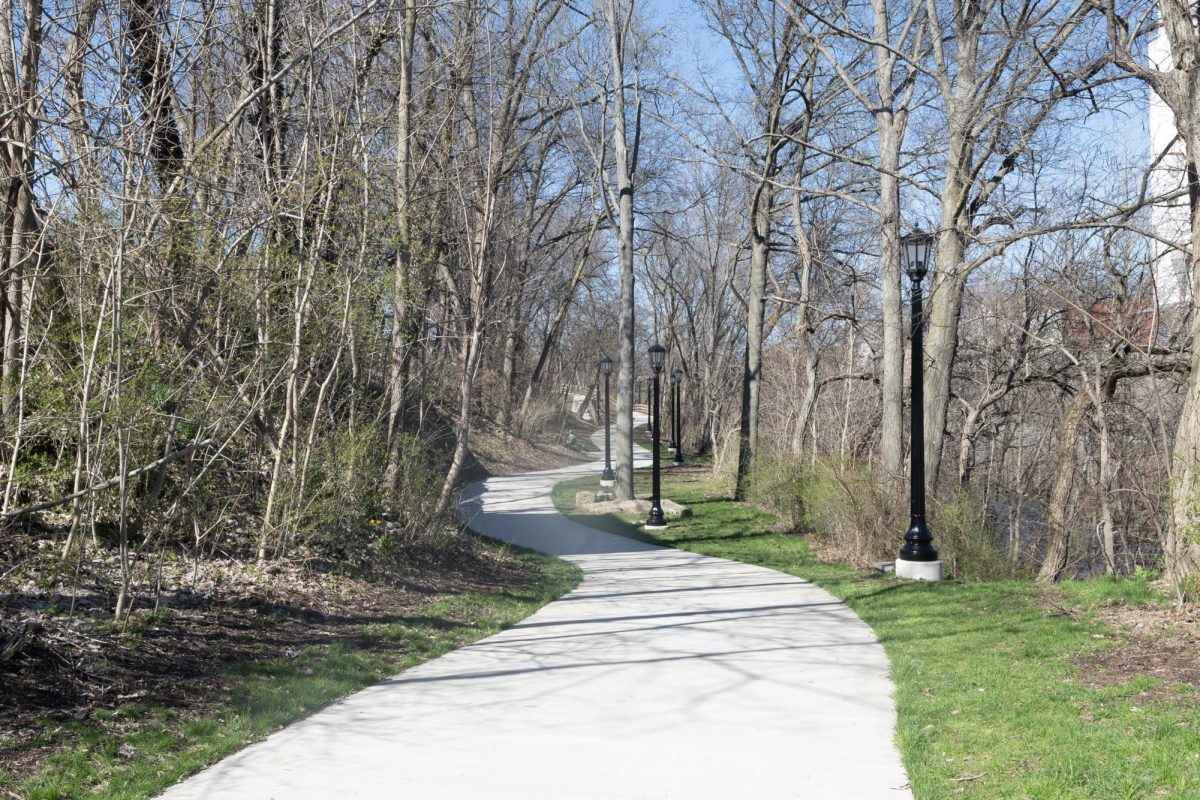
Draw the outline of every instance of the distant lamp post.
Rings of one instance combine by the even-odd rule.
[[[669,374],[670,392],[670,442],[668,446],[668,451],[673,451],[677,449],[676,423],[678,414],[676,390],[681,370],[677,369]]]
[[[653,372],[652,385],[652,414],[654,422],[652,429],[652,492],[650,513],[644,527],[649,530],[665,530],[667,526],[661,505],[660,466],[659,443],[661,429],[660,418],[660,391],[659,376],[662,370],[666,351],[661,345],[655,344],[649,348],[649,360]]]
[[[685,374],[682,369],[678,368],[672,372],[671,379],[673,394],[673,411],[672,415],[673,425],[673,432],[672,437],[675,442],[675,450],[672,464],[677,466],[684,463],[682,452],[681,396],[681,385]]]
[[[922,283],[933,255],[935,240],[933,234],[917,231],[901,239],[901,244],[907,273],[912,282],[911,301],[911,391],[910,522],[895,568],[896,576],[924,580],[940,580],[942,576],[942,564],[932,542],[932,536],[926,522],[926,495],[924,454],[923,334]]]
[[[604,419],[605,431],[605,467],[600,480],[600,486],[605,487],[612,487],[615,483],[615,476],[611,467],[611,453],[610,436],[611,432],[610,419],[610,377],[614,361],[606,355],[599,363],[599,369],[604,378],[604,409],[605,415]]]
[[[656,423],[654,416],[656,412],[653,408],[653,382],[651,377],[647,376],[645,380],[647,395],[646,399],[647,413],[647,433],[652,436]]]

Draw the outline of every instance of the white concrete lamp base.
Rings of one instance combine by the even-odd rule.
[[[661,531],[666,530],[670,527],[666,524],[660,525],[649,525],[643,524],[642,529],[648,531]]]
[[[615,486],[615,480],[605,480],[601,479],[599,483],[600,486],[604,488],[609,488]]]
[[[942,563],[940,560],[934,561],[911,561],[900,559],[895,561],[895,576],[915,580],[940,581],[943,577]]]

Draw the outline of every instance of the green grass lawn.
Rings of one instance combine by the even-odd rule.
[[[68,736],[72,746],[48,758],[35,775],[16,783],[0,772],[0,796],[45,800],[64,798],[145,798],[283,726],[320,709],[343,696],[407,668],[497,632],[521,620],[546,603],[575,587],[581,576],[577,567],[557,559],[531,554],[519,554],[536,569],[538,577],[524,587],[493,593],[460,595],[422,605],[411,615],[360,626],[355,641],[305,649],[296,657],[241,667],[227,704],[202,714],[133,702],[112,712],[96,712],[96,720],[47,724],[46,736],[57,742]],[[136,732],[122,732],[136,722]]]
[[[1074,659],[1113,644],[1112,631],[1093,611],[1103,603],[1145,603],[1157,598],[1144,579],[1085,581],[1046,590],[1027,581],[918,583],[865,574],[855,568],[815,560],[806,537],[780,532],[777,518],[757,508],[727,500],[729,485],[694,472],[673,475],[665,472],[663,495],[691,507],[695,516],[672,523],[669,530],[652,534],[639,530],[637,518],[577,516],[577,520],[602,529],[690,551],[761,565],[811,580],[845,601],[875,630],[891,659],[899,720],[897,739],[916,799],[975,798],[982,800],[1131,800],[1135,798],[1200,798],[1200,705],[1191,687],[1172,687],[1166,699],[1142,694],[1156,683],[1146,676],[1103,688],[1091,688],[1080,681]],[[559,484],[554,499],[561,510],[572,512],[576,490],[594,487],[595,477]],[[648,474],[639,472],[639,493],[648,491]],[[1064,614],[1046,601],[1081,611]]]

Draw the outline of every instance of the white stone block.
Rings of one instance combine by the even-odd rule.
[[[911,561],[899,559],[895,563],[895,574],[900,577],[916,580],[939,581],[943,579],[942,561]]]

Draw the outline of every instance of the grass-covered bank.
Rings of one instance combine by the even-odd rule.
[[[48,755],[33,773],[19,779],[6,774],[0,758],[0,795],[28,800],[68,798],[146,798],[220,758],[364,686],[508,627],[575,586],[581,577],[577,568],[565,562],[536,554],[510,552],[508,557],[523,580],[495,590],[457,593],[418,604],[400,614],[372,614],[349,608],[341,625],[328,615],[315,623],[334,643],[314,645],[268,660],[232,666],[226,692],[201,708],[168,706],[133,697],[115,707],[95,710],[82,719],[46,719],[36,741],[24,745],[44,748]],[[150,647],[155,620],[147,617],[144,646]],[[267,619],[253,635],[268,636],[272,625]],[[0,754],[8,744],[0,739]]]
[[[730,486],[702,468],[666,471],[663,495],[691,506],[694,516],[653,535],[640,531],[634,518],[578,516],[579,521],[612,531],[700,553],[757,564],[809,579],[843,599],[875,630],[891,658],[899,718],[898,741],[917,800],[952,798],[1059,800],[1200,797],[1200,707],[1192,684],[1171,685],[1149,674],[1100,681],[1090,665],[1107,650],[1123,646],[1124,636],[1101,617],[1105,605],[1151,603],[1157,596],[1143,578],[1070,583],[1048,590],[1026,581],[910,583],[815,559],[807,537],[782,532],[778,517],[752,506],[727,500]],[[560,509],[571,512],[576,490],[593,487],[594,477],[558,485],[554,498]]]

